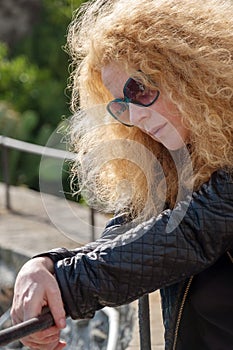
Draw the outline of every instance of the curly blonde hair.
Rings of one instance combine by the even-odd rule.
[[[180,186],[196,189],[209,178],[214,171],[223,168],[232,171],[233,161],[233,18],[233,3],[229,0],[196,0],[190,4],[190,0],[96,0],[87,2],[76,14],[68,33],[68,48],[71,55],[73,71],[71,76],[72,94],[72,108],[75,114],[72,121],[71,142],[77,155],[77,161],[73,168],[74,174],[78,174],[82,189],[92,205],[102,205],[106,211],[123,210],[130,207],[133,216],[157,214],[165,204],[174,207]],[[101,81],[101,68],[113,61],[119,63],[125,70],[148,79],[147,83],[154,81],[166,92],[179,111],[183,122],[191,134],[186,147],[191,160],[192,172],[187,166],[182,153],[174,160],[174,155],[136,127],[130,128],[110,121],[100,106],[113,99]],[[178,157],[181,170],[177,171],[177,161]],[[79,105],[88,112],[80,112]]]

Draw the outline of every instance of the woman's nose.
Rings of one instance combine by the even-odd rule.
[[[130,123],[135,126],[140,127],[142,128],[146,119],[148,118],[148,114],[146,108],[147,107],[140,106],[130,103],[129,104],[129,113]]]

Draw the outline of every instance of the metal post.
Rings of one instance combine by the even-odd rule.
[[[5,185],[5,199],[6,207],[9,211],[11,209],[10,198],[10,185],[9,168],[9,164],[8,160],[9,152],[8,148],[3,144],[2,145],[2,159],[3,173],[3,177]]]
[[[94,241],[95,239],[95,220],[94,209],[92,208],[90,208],[90,214],[91,230],[91,240]]]
[[[150,326],[150,322],[149,301],[149,295],[145,295],[138,299],[138,311],[139,323],[140,343],[140,349],[143,350],[151,350],[151,341]]]

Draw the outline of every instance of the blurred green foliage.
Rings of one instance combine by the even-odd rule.
[[[66,42],[66,32],[72,17],[73,11],[77,9],[83,1],[79,0],[41,0],[42,5],[39,20],[32,28],[31,32],[13,47],[8,48],[4,43],[0,43],[0,134],[30,142],[44,145],[60,123],[70,115],[69,106],[69,94],[66,89],[68,76],[69,58],[63,49]],[[38,175],[39,171],[40,157],[29,154],[10,151],[11,155],[10,160],[11,184],[25,184],[32,188],[39,189],[39,182]],[[54,182],[57,173],[55,164],[53,168],[45,176]],[[64,175],[68,187],[67,174],[67,166],[65,166]]]

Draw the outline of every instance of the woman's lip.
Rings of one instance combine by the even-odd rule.
[[[165,122],[164,124],[163,124],[159,126],[158,126],[150,131],[147,132],[153,137],[157,137],[156,138],[160,137],[162,130],[166,124]]]

